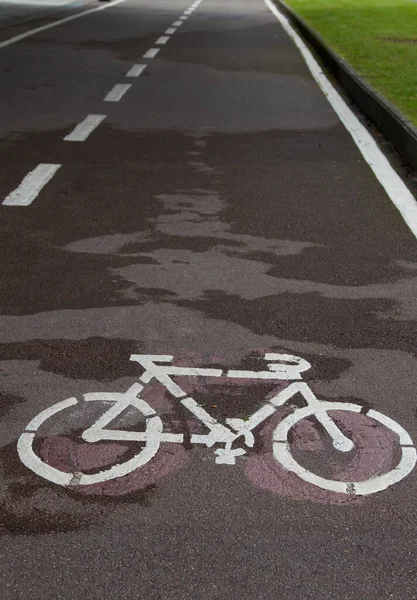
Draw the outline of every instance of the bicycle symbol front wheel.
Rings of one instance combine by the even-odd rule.
[[[300,421],[314,417],[320,411],[326,413],[330,411],[342,411],[359,414],[363,410],[360,405],[350,403],[330,402],[322,402],[320,408],[309,406],[299,409],[284,419],[275,429],[273,435],[273,453],[276,460],[287,470],[295,474],[303,480],[328,491],[339,493],[357,495],[368,495],[383,490],[406,477],[414,469],[417,459],[417,454],[409,434],[395,421],[374,410],[370,410],[365,414],[377,424],[384,426],[393,433],[399,441],[400,455],[396,466],[386,473],[376,474],[363,481],[338,481],[315,474],[304,467],[294,458],[290,445],[291,432]]]

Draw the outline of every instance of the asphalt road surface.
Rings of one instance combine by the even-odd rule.
[[[294,42],[263,0],[133,0],[110,4],[89,2],[70,6],[8,9],[0,34],[0,245],[1,249],[0,403],[0,596],[2,600],[96,600],[106,598],[150,600],[417,600],[416,507],[417,483],[413,442],[417,442],[417,240],[394,204],[406,189],[387,162],[379,180],[317,83]],[[348,452],[334,447],[343,436],[355,444]],[[337,404],[327,413],[315,398]],[[165,376],[171,365],[180,368],[170,379]],[[256,425],[250,416],[265,405]]]

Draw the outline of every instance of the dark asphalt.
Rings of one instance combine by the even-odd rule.
[[[190,4],[187,0],[132,0],[45,31],[0,50],[0,201],[12,192],[38,163],[59,163],[63,166],[29,207],[0,207],[1,304],[0,329],[0,536],[1,600],[93,600],[107,598],[150,600],[417,600],[416,472],[385,491],[363,498],[321,491],[278,469],[271,457],[271,432],[278,419],[260,428],[254,450],[234,466],[214,464],[214,450],[185,446],[164,445],[161,456],[139,473],[88,489],[64,489],[35,475],[19,461],[15,443],[32,417],[56,402],[91,391],[124,392],[141,374],[140,366],[129,361],[130,353],[173,354],[178,364],[259,369],[261,354],[274,351],[300,355],[313,364],[305,379],[323,400],[351,401],[378,410],[400,423],[417,443],[417,243],[309,73],[294,45],[261,0],[205,0],[151,61],[141,57]],[[216,417],[245,417],[259,408],[274,386],[224,381],[187,384]],[[114,443],[94,454],[65,446],[65,428],[81,429],[84,417],[75,411],[65,424],[54,423],[53,437],[37,447],[42,456],[64,469],[72,452],[88,463],[125,448]],[[194,430],[194,418],[153,385],[148,398],[177,432]],[[87,114],[108,116],[83,144],[62,141]],[[326,455],[319,431],[312,422],[298,445],[313,451],[312,464],[319,468]],[[391,465],[393,449],[364,426],[365,440],[375,438],[369,455],[372,464]],[[116,83],[132,83],[132,87],[118,104],[102,101]],[[128,79],[124,76],[134,63],[149,64],[141,78]],[[33,26],[29,23],[0,30],[0,41]],[[59,18],[97,5],[88,3],[60,11]]]

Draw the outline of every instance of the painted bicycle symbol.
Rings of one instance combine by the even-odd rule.
[[[359,404],[319,400],[301,375],[312,366],[304,358],[286,354],[267,353],[264,357],[267,369],[259,371],[229,370],[175,366],[171,355],[132,355],[129,359],[140,364],[145,372],[125,393],[106,392],[88,393],[84,394],[84,407],[90,403],[98,403],[106,409],[91,425],[82,431],[81,438],[89,444],[107,441],[136,442],[138,447],[133,457],[119,464],[91,473],[78,471],[66,472],[49,465],[36,451],[36,434],[40,427],[44,428],[53,416],[79,404],[76,398],[70,398],[56,404],[37,415],[28,425],[18,441],[18,451],[21,461],[38,475],[61,486],[85,486],[123,477],[148,463],[158,452],[162,443],[179,444],[184,443],[184,435],[165,431],[162,419],[141,396],[145,387],[155,382],[160,384],[207,429],[207,433],[191,434],[190,443],[214,448],[216,464],[233,465],[255,445],[255,429],[297,394],[301,396],[305,405],[296,409],[282,420],[273,431],[273,457],[283,468],[307,482],[326,490],[345,494],[366,495],[383,490],[407,476],[414,468],[417,458],[416,450],[408,433],[395,421],[372,409],[367,411]],[[385,473],[376,473],[366,481],[339,481],[313,473],[298,463],[291,450],[291,431],[301,420],[314,418],[328,435],[334,448],[341,453],[354,452],[354,443],[341,430],[329,413],[333,411],[341,411],[364,414],[375,423],[386,428],[395,435],[399,450],[395,467]],[[287,381],[288,385],[277,393],[247,419],[227,418],[224,425],[214,418],[172,378],[185,377],[201,377]],[[111,428],[126,410],[133,407],[142,415],[145,425],[144,432]]]

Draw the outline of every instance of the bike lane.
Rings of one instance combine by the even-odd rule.
[[[270,438],[283,415],[276,415],[257,430],[254,450],[233,465],[216,465],[214,450],[192,446],[191,434],[202,433],[196,420],[157,385],[150,386],[143,397],[162,415],[166,430],[185,435],[185,444],[164,444],[160,454],[132,476],[89,488],[65,490],[32,474],[17,459],[16,440],[33,417],[56,402],[88,392],[125,392],[143,371],[130,354],[171,354],[179,365],[261,371],[265,352],[286,352],[306,358],[313,366],[303,377],[318,397],[331,401],[347,401],[376,409],[397,421],[416,439],[415,413],[414,296],[415,240],[310,75],[293,44],[262,3],[204,1],[147,67],[149,75],[140,79],[89,140],[74,150],[55,148],[63,167],[29,207],[2,207],[5,294],[1,350],[5,413],[2,422],[3,515],[3,577],[13,598],[30,594],[40,598],[98,597],[102,594],[154,598],[273,598],[415,598],[414,475],[374,497],[333,494],[302,483],[274,462]],[[310,470],[325,470],[349,481],[391,468],[397,458],[396,439],[382,434],[362,416],[340,416],[341,427],[356,443],[359,451],[342,459],[332,451],[321,429],[307,421],[294,435],[295,452]],[[99,469],[132,455],[132,445],[75,443],[72,434],[88,426],[92,413],[82,406],[55,423],[36,449],[45,461],[57,468]],[[187,377],[181,384],[216,418],[249,418],[284,382]],[[130,429],[138,423],[128,413],[118,426]]]

